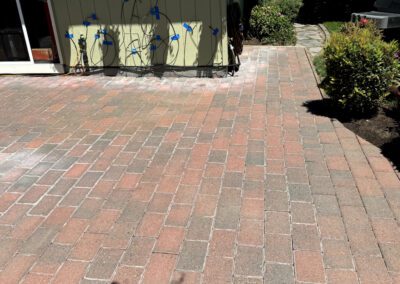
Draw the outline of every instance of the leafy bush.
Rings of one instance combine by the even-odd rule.
[[[356,24],[349,24],[345,25],[341,32],[333,34],[324,51],[324,57],[326,64],[326,77],[323,83],[323,86],[329,96],[343,108],[360,113],[366,113],[375,111],[378,107],[382,99],[386,96],[389,87],[399,73],[399,63],[395,56],[398,46],[397,42],[392,42],[388,43],[383,41],[381,33],[371,22],[363,26]]]
[[[295,44],[296,40],[295,31],[292,23],[289,18],[283,15],[279,7],[275,6],[259,5],[253,8],[250,19],[250,31],[251,35],[260,40],[262,44],[281,45],[288,45]]]
[[[276,6],[280,8],[282,14],[286,16],[290,19],[290,21],[294,22],[298,16],[300,10],[303,5],[303,1],[301,0],[262,0],[262,4],[268,6]]]

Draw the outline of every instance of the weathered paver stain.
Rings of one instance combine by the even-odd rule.
[[[299,282],[326,283],[394,283],[400,279],[400,233],[398,222],[400,211],[400,182],[390,164],[375,147],[357,137],[338,122],[309,113],[302,103],[321,98],[304,48],[247,47],[243,56],[243,67],[235,78],[211,79],[178,78],[174,79],[81,77],[2,77],[0,83],[0,283],[85,283],[90,282],[109,283],[113,280],[123,283],[290,283]]]

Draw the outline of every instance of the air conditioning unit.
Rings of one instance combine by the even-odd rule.
[[[400,28],[400,0],[378,0],[375,2],[375,6],[377,9],[377,11],[365,12],[357,13],[353,13],[351,19],[353,22],[357,22],[362,19],[366,19],[371,20],[375,22],[378,28],[383,29]]]

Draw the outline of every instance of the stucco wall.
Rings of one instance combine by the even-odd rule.
[[[202,66],[224,66],[228,64],[226,22],[226,0],[103,0],[53,0],[53,9],[63,58],[66,65],[75,66],[79,60],[79,37],[85,38],[87,43],[87,52],[90,66],[143,66],[166,65],[191,67]]]

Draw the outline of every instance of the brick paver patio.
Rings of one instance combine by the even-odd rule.
[[[248,47],[243,58],[244,65],[237,77],[220,79],[179,79],[79,77],[1,77],[0,85],[0,283],[109,283],[113,280],[119,283],[290,283],[299,282],[326,283],[398,283],[400,278],[400,232],[398,222],[400,214],[400,182],[390,164],[375,147],[357,137],[338,122],[309,113],[303,102],[321,98],[304,49]]]

